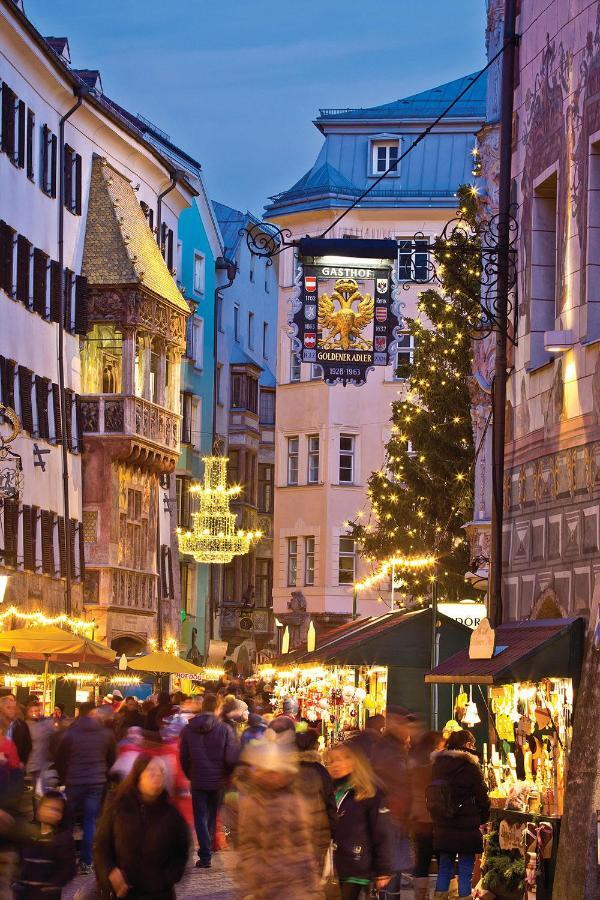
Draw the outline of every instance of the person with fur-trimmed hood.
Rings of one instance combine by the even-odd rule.
[[[428,790],[428,805],[433,821],[433,844],[439,860],[435,900],[447,900],[450,882],[454,874],[455,859],[458,855],[459,891],[461,900],[471,897],[471,883],[476,854],[483,852],[483,842],[480,828],[489,818],[490,802],[477,755],[475,737],[470,731],[462,730],[449,735],[445,749],[432,754],[433,765],[431,785]]]
[[[318,870],[322,872],[330,845],[335,833],[337,822],[337,810],[333,786],[330,776],[322,762],[318,749],[319,732],[314,728],[306,728],[305,730],[297,732],[295,736],[299,765],[296,781],[296,786],[306,801],[311,825],[311,834]]]
[[[236,840],[237,859],[236,876],[242,896],[250,896],[256,900],[322,900],[323,895],[311,838],[311,825],[305,801],[295,784],[298,767],[294,744],[282,742],[272,730],[268,730],[263,738],[249,743],[242,753],[241,765],[235,775],[234,782],[238,792],[237,807],[233,829]]]

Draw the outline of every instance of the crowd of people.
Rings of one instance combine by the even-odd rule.
[[[437,860],[436,900],[447,900],[456,870],[460,898],[470,897],[476,857],[482,850],[482,825],[488,820],[489,804],[472,733],[462,729],[447,736],[424,730],[406,710],[396,709],[368,718],[365,730],[347,734],[344,740],[326,749],[318,727],[299,718],[297,703],[288,698],[282,714],[274,714],[265,685],[236,680],[202,686],[195,695],[156,693],[143,703],[116,690],[98,703],[81,703],[71,720],[58,705],[51,717],[44,717],[38,696],[30,696],[23,709],[11,693],[0,697],[0,900],[19,895],[26,900],[57,899],[76,873],[95,877],[81,896],[138,900],[169,900],[182,877],[195,842],[198,869],[210,869],[214,854],[228,847],[235,849],[235,874],[241,898],[303,900],[334,897],[349,900],[366,896],[399,897],[404,877],[411,874],[415,900],[429,899],[429,875],[433,860]]]

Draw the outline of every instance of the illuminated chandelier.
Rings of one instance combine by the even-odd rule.
[[[237,555],[243,555],[249,552],[252,541],[259,540],[262,535],[261,531],[245,531],[237,528],[236,514],[230,511],[229,504],[231,498],[239,494],[241,490],[240,486],[227,487],[227,457],[219,456],[204,457],[204,484],[196,483],[190,487],[190,493],[198,497],[198,507],[192,514],[192,531],[177,528],[179,547],[181,553],[192,555],[197,562],[210,563],[228,563]]]

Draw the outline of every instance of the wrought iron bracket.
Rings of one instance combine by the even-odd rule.
[[[52,452],[48,449],[43,449],[39,447],[37,443],[34,443],[32,448],[34,459],[34,467],[40,467],[45,474],[46,468],[46,462],[44,456]]]
[[[282,229],[271,223],[262,222],[253,224],[240,230],[240,235],[245,237],[248,248],[252,254],[265,259],[268,266],[272,264],[272,259],[288,248],[297,246],[298,241],[292,239],[292,231],[287,228]]]

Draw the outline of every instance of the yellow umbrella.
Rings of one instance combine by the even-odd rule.
[[[17,658],[47,660],[62,662],[83,662],[109,665],[114,662],[116,655],[115,651],[82,635],[75,634],[53,625],[0,631],[0,653],[11,654],[14,648]]]
[[[203,668],[197,666],[185,659],[164,651],[157,651],[134,659],[129,662],[128,668],[136,671],[167,675],[191,675],[202,676],[204,672]]]

